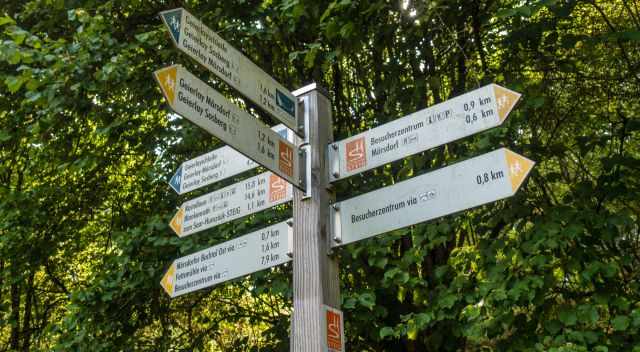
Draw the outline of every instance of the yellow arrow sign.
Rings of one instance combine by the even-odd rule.
[[[172,66],[165,69],[159,70],[155,72],[156,78],[160,86],[162,91],[171,107],[174,106],[175,100],[175,94],[177,70],[177,66]]]
[[[173,218],[170,223],[170,226],[179,237],[181,237],[182,233],[182,226],[184,218],[185,212],[183,208],[180,208]]]
[[[535,163],[531,160],[526,158],[507,149],[505,149],[505,154],[507,162],[509,172],[509,176],[513,192],[516,192],[528,174],[532,169]]]
[[[176,269],[175,267],[175,263],[173,263],[169,268],[162,279],[160,283],[169,296],[173,296],[174,288],[174,277]]]
[[[499,118],[501,123],[504,121],[521,96],[521,94],[505,88],[494,84],[493,86]]]

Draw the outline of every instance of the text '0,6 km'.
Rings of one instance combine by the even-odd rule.
[[[161,281],[161,285],[170,297],[175,297],[207,287],[211,286],[261,270],[285,263],[291,260],[290,252],[292,232],[291,228],[285,221],[192,254],[175,260],[168,269]]]
[[[295,97],[279,83],[200,21],[183,8],[160,12],[162,20],[168,28],[174,43],[177,47],[256,104],[269,114],[277,119],[294,131],[298,132]]]
[[[337,246],[347,244],[383,233],[447,215],[509,197],[514,195],[534,165],[534,162],[507,149],[503,148],[408,180],[337,203],[332,207],[331,216],[334,241],[333,246]]]
[[[175,112],[199,126],[246,156],[275,173],[298,188],[303,188],[303,182],[299,174],[299,156],[294,145],[260,121],[228,100],[218,92],[203,82],[179,65],[175,65],[156,71],[154,74],[168,103]]]
[[[495,84],[490,84],[428,108],[416,112],[333,144],[329,148],[330,181],[336,181],[411,155],[496,127],[502,124],[519,98],[520,94]]]

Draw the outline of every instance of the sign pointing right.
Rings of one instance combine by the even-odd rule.
[[[515,92],[495,84],[491,84],[419,111],[335,143],[329,149],[330,181],[336,181],[411,155],[496,127],[502,124],[521,95]]]
[[[499,200],[514,195],[534,165],[534,162],[505,148],[492,152],[377,190],[335,204],[331,211],[331,217],[333,229],[334,247],[350,243],[380,234]]]

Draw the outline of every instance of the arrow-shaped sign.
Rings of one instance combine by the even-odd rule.
[[[154,74],[168,103],[175,112],[186,118],[256,162],[277,174],[298,188],[303,188],[303,178],[299,176],[299,156],[294,145],[248,113],[229,101],[218,92],[203,82],[179,65],[175,65],[156,71]]]
[[[187,54],[267,112],[294,131],[298,132],[297,127],[295,97],[285,88],[223,39],[186,10],[179,8],[159,13],[169,31],[172,39],[177,48]]]
[[[179,210],[170,222],[170,226],[179,237],[184,237],[272,207],[292,200],[292,188],[290,184],[271,172],[266,172],[183,203]]]
[[[332,144],[329,148],[330,181],[342,179],[385,164],[480,132],[501,125],[521,95],[495,84],[491,84],[414,113],[338,142]]]
[[[167,270],[160,283],[169,296],[175,297],[204,288],[208,287],[278,265],[285,263],[291,260],[290,254],[292,229],[286,222],[282,222],[192,254],[175,260]]]
[[[169,182],[170,186],[179,194],[183,194],[206,186],[255,168],[259,165],[227,145],[213,151],[184,162],[177,170]],[[280,124],[271,128],[287,140],[293,140],[293,136],[283,124]]]
[[[380,234],[475,207],[514,195],[534,165],[534,162],[507,149],[503,148],[375,191],[337,203],[332,207],[331,216],[334,239],[333,246],[340,246]]]

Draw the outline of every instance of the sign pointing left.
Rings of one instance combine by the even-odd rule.
[[[252,160],[247,158],[229,146],[225,146],[192,159],[183,162],[169,181],[170,186],[179,194],[183,194],[195,190],[260,166]],[[280,124],[271,128],[287,140],[292,140],[293,135],[284,125]]]
[[[259,106],[266,112],[280,121],[294,131],[298,132],[295,97],[283,86],[203,23],[183,8],[160,12],[162,20],[169,30],[172,39],[176,47],[191,57]]]
[[[173,298],[184,294],[208,287],[261,270],[285,263],[291,260],[289,253],[291,243],[292,229],[285,221],[192,254],[175,260],[168,269],[160,283],[167,294]]]
[[[270,170],[298,188],[303,189],[303,182],[299,174],[299,156],[294,145],[257,119],[228,100],[218,92],[203,82],[179,65],[175,65],[156,71],[154,74],[169,105],[175,112],[196,124],[249,158]]]
[[[292,200],[292,186],[270,171],[261,174],[190,200],[184,203],[170,222],[170,226],[179,237],[184,237],[272,207]]]

